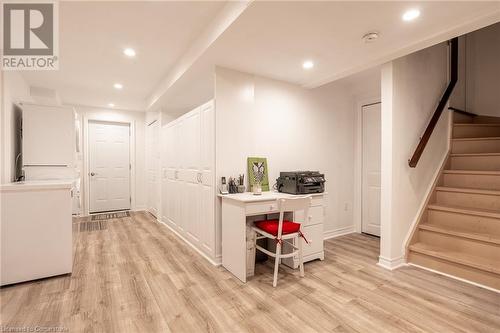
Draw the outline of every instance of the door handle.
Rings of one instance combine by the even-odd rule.
[[[92,172],[91,171],[90,176],[94,176],[98,174],[93,172]]]
[[[199,183],[202,183],[202,173],[200,172],[198,172],[197,177]]]

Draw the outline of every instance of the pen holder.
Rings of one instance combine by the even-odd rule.
[[[245,191],[245,187],[244,185],[240,185],[237,187],[238,193],[244,193]]]
[[[256,195],[261,195],[262,193],[262,188],[260,183],[256,184],[254,184],[253,187],[253,194]]]

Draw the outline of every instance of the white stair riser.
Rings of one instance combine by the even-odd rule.
[[[500,218],[498,219],[488,217],[465,214],[452,212],[435,210],[429,209],[427,212],[427,222],[430,224],[443,227],[453,228],[455,227],[461,230],[468,231],[472,233],[478,233],[489,234],[498,238],[500,237]]]
[[[469,255],[478,256],[489,260],[496,261],[500,261],[500,245],[473,240],[450,235],[433,232],[425,230],[420,230],[418,235],[419,241],[429,245],[469,254]]]
[[[492,210],[496,210],[500,213],[500,195],[490,195],[471,193],[452,192],[440,191],[436,191],[435,196],[437,204],[459,207],[470,208],[474,208]]]
[[[452,153],[496,153],[500,152],[500,139],[496,140],[468,140],[464,141],[460,140],[454,140],[452,143]]]
[[[493,171],[500,171],[500,155],[496,156],[451,156],[450,160],[451,169],[456,170],[470,170]]]
[[[443,185],[448,187],[471,188],[479,189],[496,190],[500,190],[500,175],[489,175],[467,174],[449,174],[445,173],[443,176]]]
[[[409,262],[414,264],[455,276],[500,290],[500,279],[498,275],[493,273],[487,272],[470,267],[425,255],[410,251],[408,259]]]
[[[470,125],[465,126],[454,126],[453,133],[453,138],[463,138],[484,137],[500,137],[500,126],[484,126],[476,125],[478,126]]]

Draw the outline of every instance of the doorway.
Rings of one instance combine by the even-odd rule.
[[[361,231],[370,235],[380,236],[380,211],[381,193],[381,102],[371,104],[363,105],[361,110],[362,120],[362,177],[361,181],[362,185],[361,224]]]
[[[123,210],[129,210],[131,206],[130,173],[131,175],[130,150],[130,124],[109,122],[89,121],[88,135],[89,157],[89,212],[92,213]]]

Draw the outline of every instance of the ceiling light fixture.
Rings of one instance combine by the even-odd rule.
[[[302,66],[305,69],[310,69],[314,67],[314,63],[312,61],[308,60],[304,62]]]
[[[374,41],[379,38],[379,33],[377,32],[370,32],[366,34],[361,38],[366,42],[364,43],[369,43]]]
[[[136,53],[134,49],[130,48],[125,48],[123,51],[124,54],[129,57],[135,57],[136,55]]]
[[[108,103],[108,107],[112,107],[111,108],[115,106],[116,105],[112,103]]]
[[[419,17],[420,15],[420,11],[417,9],[410,9],[403,14],[402,19],[405,21],[411,21]]]
[[[114,86],[115,89],[119,89],[119,90],[123,88],[123,85],[119,83],[115,83]]]

